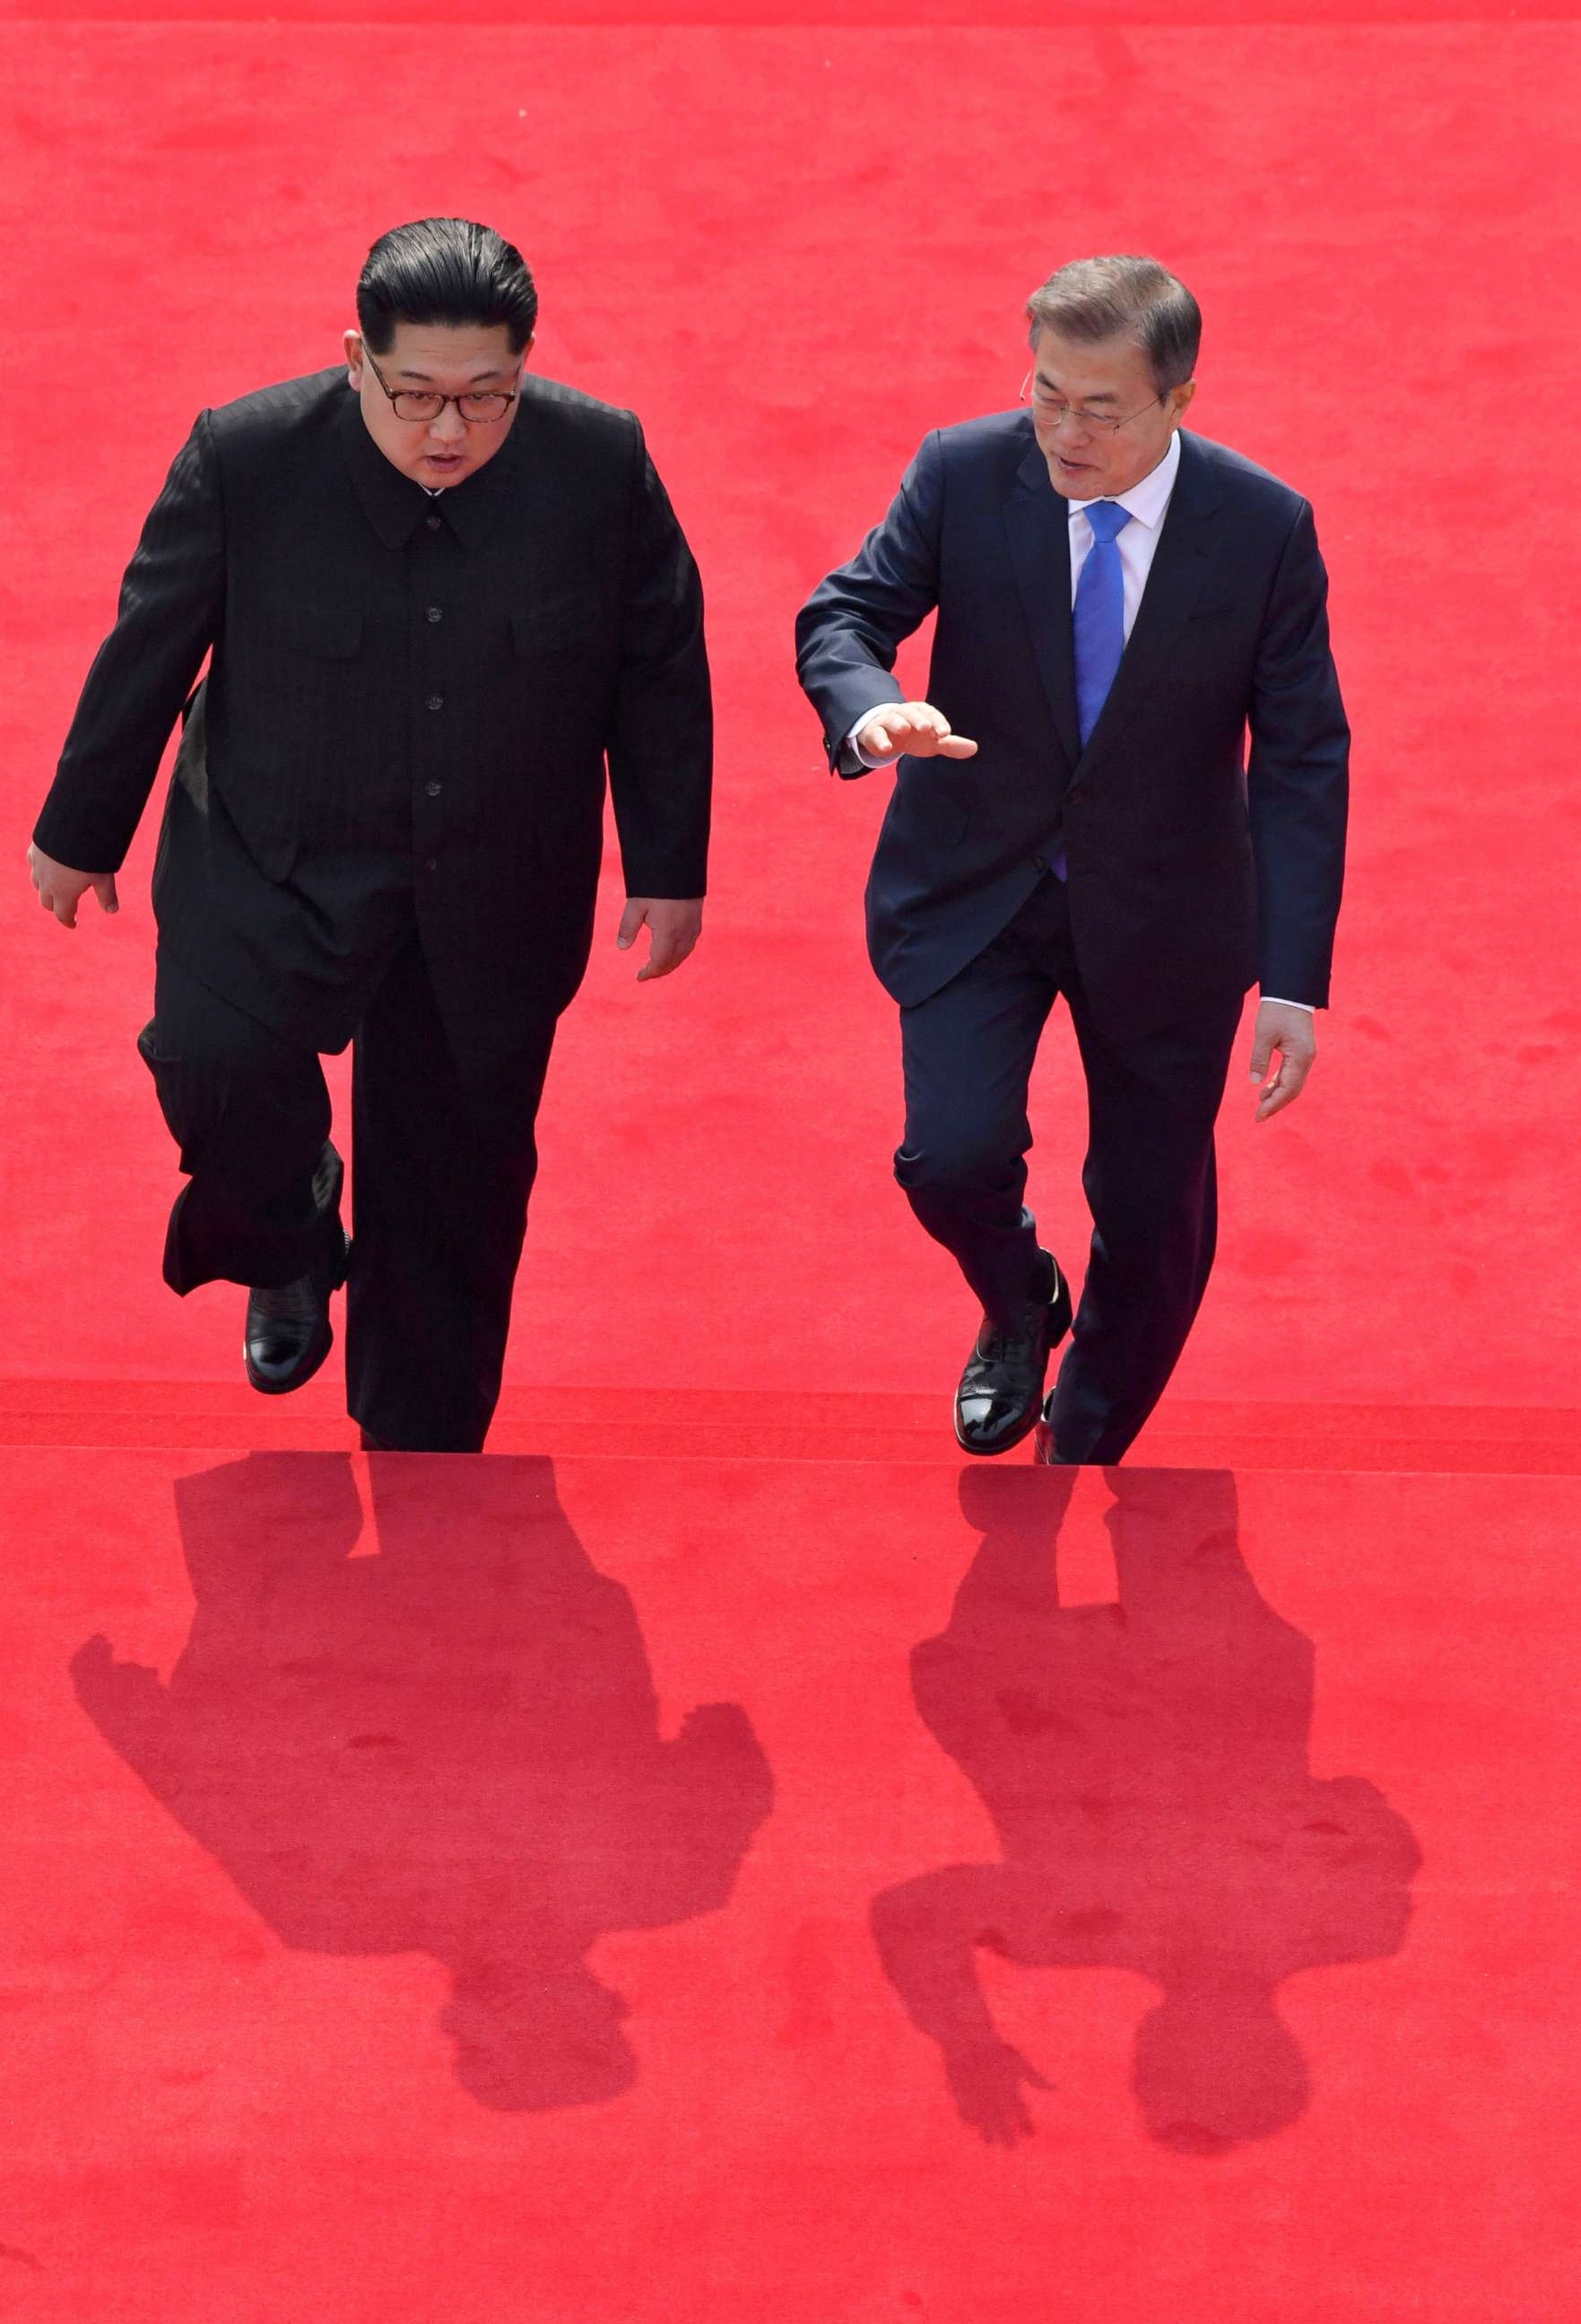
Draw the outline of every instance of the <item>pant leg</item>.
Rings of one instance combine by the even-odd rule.
[[[273,1288],[309,1273],[336,1273],[344,1240],[339,1219],[340,1159],[328,1141],[331,1105],[319,1058],[216,993],[162,952],[156,968],[154,1015],[138,1040],[190,1182],[176,1202],[167,1234],[163,1270],[166,1281],[181,1296],[211,1279]]]
[[[556,1025],[552,1017],[526,1030],[515,1065],[476,1088],[460,1083],[442,1029],[419,945],[409,945],[380,988],[356,1035],[354,1057],[354,1237],[347,1314],[347,1408],[363,1427],[388,1445],[406,1450],[472,1452],[481,1449],[498,1396],[513,1287],[537,1162],[534,1125]]]
[[[1089,1141],[1082,1181],[1095,1223],[1088,1272],[1069,1347],[1057,1379],[1052,1414],[1057,1448],[1065,1460],[1099,1463],[1119,1462],[1161,1395],[1195,1320],[1211,1269],[1217,1234],[1214,1130],[1241,1011],[1239,1001],[1207,1019],[1117,1046],[1098,1034],[1078,987],[1068,993],[1089,1091]]]
[[[895,1175],[922,1227],[953,1254],[992,1323],[1007,1330],[1019,1328],[1036,1275],[1036,1222],[1024,1204],[1031,1133],[1027,1111],[1030,1078],[1039,1043],[1059,986],[1063,892],[1042,896],[940,991],[901,1011],[906,1104],[904,1140],[894,1157]]]

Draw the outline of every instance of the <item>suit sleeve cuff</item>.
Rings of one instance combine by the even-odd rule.
[[[842,741],[836,761],[837,770],[843,774],[872,770],[893,763],[892,759],[883,759],[874,756],[862,748],[856,739],[861,730],[879,710],[894,706],[892,702],[887,698],[875,703],[855,720]]]

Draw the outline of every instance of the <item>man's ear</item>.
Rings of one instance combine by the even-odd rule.
[[[535,342],[535,334],[530,335],[522,350],[519,359],[519,372],[527,368]]]
[[[349,384],[355,389],[360,388],[364,350],[360,333],[356,328],[349,328],[344,333],[343,346],[349,374]]]
[[[1182,418],[1188,407],[1195,397],[1198,383],[1192,378],[1173,391],[1173,415],[1177,420]]]

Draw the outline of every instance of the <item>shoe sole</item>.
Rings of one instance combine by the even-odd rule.
[[[957,1401],[952,1415],[956,1440],[961,1450],[975,1458],[995,1458],[1013,1449],[1040,1425],[1045,1389],[1041,1381],[1025,1420],[1013,1434],[990,1448],[969,1443],[961,1434]],[[1048,1363],[1070,1331],[1074,1314],[1068,1283],[1061,1273],[1058,1296],[1049,1304],[1053,1319],[1046,1355],[1043,1378],[1045,1381]]]

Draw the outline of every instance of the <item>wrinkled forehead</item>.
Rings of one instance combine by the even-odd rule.
[[[502,325],[485,327],[423,325],[402,321],[396,325],[390,350],[374,358],[388,380],[457,391],[479,383],[504,383],[513,378],[521,365],[521,355],[512,348],[509,331]]]
[[[1097,342],[1077,341],[1045,327],[1039,331],[1034,351],[1036,374],[1071,401],[1086,404],[1101,398],[1123,399],[1153,392],[1151,372],[1146,353],[1137,340],[1125,334]]]

